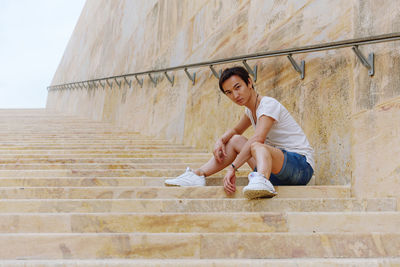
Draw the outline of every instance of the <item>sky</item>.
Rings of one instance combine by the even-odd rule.
[[[46,108],[47,88],[50,84],[69,40],[83,8],[85,0],[0,0],[0,109],[7,108]]]

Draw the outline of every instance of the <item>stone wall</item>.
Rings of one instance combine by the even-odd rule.
[[[351,145],[352,164],[351,168],[353,177],[352,182],[354,194],[358,196],[400,196],[399,190],[400,180],[400,77],[400,51],[399,42],[384,43],[365,47],[365,53],[374,52],[376,56],[375,66],[376,74],[370,79],[358,61],[354,69],[352,93],[352,114],[351,118],[353,131]],[[369,0],[357,2],[354,6],[354,31],[356,36],[375,35],[392,32],[400,32],[400,7],[396,1],[378,1]]]
[[[393,1],[303,0],[277,0],[273,1],[249,0],[183,0],[124,1],[88,0],[51,84],[57,84],[192,63],[257,52],[308,45],[400,31],[400,9]],[[306,75],[303,81],[285,57],[279,57],[248,61],[251,66],[258,65],[258,79],[255,87],[260,94],[274,97],[284,104],[303,128],[316,152],[316,184],[353,184],[355,196],[371,195],[369,185],[375,185],[379,178],[389,182],[379,182],[380,187],[386,187],[399,182],[400,164],[392,159],[399,154],[399,113],[399,53],[398,42],[359,47],[365,55],[372,51],[376,54],[376,74],[372,78],[367,75],[367,71],[358,61],[350,48],[297,55],[293,56],[297,61],[306,60]],[[122,82],[122,87],[73,91],[50,91],[48,99],[47,109],[88,116],[93,119],[107,121],[149,135],[170,139],[176,142],[211,149],[217,137],[236,123],[243,114],[243,108],[237,107],[219,92],[217,80],[207,67],[190,70],[196,72],[196,85],[192,85],[183,71],[176,71],[174,87],[161,75],[156,75],[160,82],[156,86],[145,76],[143,89],[135,80],[131,89]],[[236,64],[216,65],[217,70]]]

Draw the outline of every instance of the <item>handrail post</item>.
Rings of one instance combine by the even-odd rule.
[[[360,50],[359,50],[357,45],[355,46],[353,46],[352,49],[358,58],[361,62],[368,70],[369,77],[374,75],[374,53],[370,53],[367,60],[365,57]]]
[[[305,61],[303,60],[301,61],[301,65],[299,66],[295,60],[293,58],[291,54],[290,53],[287,57],[291,63],[294,69],[299,73],[300,73],[301,79],[304,79],[305,73]]]
[[[193,85],[195,85],[196,72],[193,73],[193,76],[191,75],[190,74],[187,70],[187,68],[184,68],[184,70],[187,76],[192,82]]]
[[[157,78],[153,78],[151,75],[151,73],[148,73],[148,75],[152,83],[156,86],[157,86]]]
[[[256,64],[254,67],[254,70],[252,69],[251,68],[247,63],[246,60],[244,60],[242,61],[246,69],[249,73],[249,74],[253,76],[253,79],[255,83],[257,80],[257,72],[258,68]]]
[[[117,78],[114,78],[114,82],[115,81],[119,88],[120,90],[121,88],[121,82],[118,82]]]
[[[171,79],[167,72],[164,72],[164,74],[168,80],[171,84],[173,87],[174,83],[174,76],[175,78],[174,74]]]
[[[135,77],[137,81],[141,87],[142,89],[144,81],[143,77],[140,81],[137,76],[136,74]]]
[[[113,82],[111,80],[111,84],[108,80],[107,78],[106,81],[107,85],[111,88],[109,89],[112,89]]]
[[[105,83],[101,83],[101,80],[99,80],[99,83],[100,85],[103,89],[104,91],[105,87]]]
[[[124,78],[125,84],[128,84],[129,88],[131,88],[132,82],[132,80],[130,80],[128,81],[125,75]]]
[[[222,70],[218,71],[220,72],[218,74],[217,72],[213,66],[214,65],[210,65],[209,67],[211,70],[214,76],[219,80],[221,76],[222,72]]]

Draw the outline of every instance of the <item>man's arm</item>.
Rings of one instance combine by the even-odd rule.
[[[255,133],[245,144],[236,158],[233,162],[231,166],[228,167],[227,172],[224,178],[224,189],[227,194],[231,194],[235,192],[236,188],[235,181],[236,181],[235,170],[241,166],[251,158],[251,151],[250,151],[252,143],[257,142],[264,143],[265,140],[275,120],[273,118],[262,115],[258,120]]]
[[[250,159],[251,155],[250,147],[251,149],[251,144],[255,142],[259,142],[264,143],[265,139],[275,120],[270,117],[264,115],[259,118],[257,124],[255,134],[246,142],[241,151],[233,162],[233,166],[229,166],[226,174],[224,178],[224,188],[227,194],[233,194],[236,190],[235,179],[236,181],[235,170],[241,166]],[[235,169],[232,167],[235,166]]]
[[[235,127],[225,132],[220,139],[217,140],[214,148],[213,153],[217,162],[222,162],[224,156],[225,157],[226,155],[225,148],[225,144],[236,134],[237,134],[241,135],[251,124],[251,122],[248,116],[244,115],[239,122]]]
[[[236,169],[243,165],[246,162],[251,158],[251,153],[250,149],[252,143],[257,142],[264,143],[266,137],[272,126],[275,121],[273,118],[263,115],[258,120],[256,127],[255,134],[247,141],[238,155],[232,164],[234,165]],[[229,167],[233,170],[233,166]]]

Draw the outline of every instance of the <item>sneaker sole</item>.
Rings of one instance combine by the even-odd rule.
[[[164,184],[165,186],[174,187],[180,187],[180,185],[171,184],[165,183]]]
[[[164,183],[165,186],[170,187],[198,187],[207,186],[205,185],[195,185],[185,186],[173,184]]]
[[[262,198],[271,198],[277,195],[277,193],[273,193],[267,190],[248,190],[244,191],[244,196],[249,199]]]

